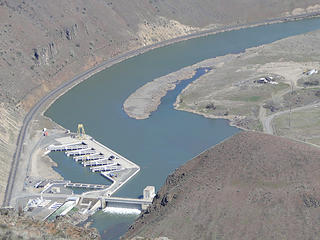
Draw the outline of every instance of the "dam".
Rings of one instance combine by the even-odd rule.
[[[33,188],[38,190],[28,196],[18,198],[19,205],[24,207],[24,211],[28,214],[39,219],[54,220],[59,216],[65,215],[73,209],[78,209],[81,214],[92,214],[101,209],[111,209],[109,208],[144,210],[151,204],[155,195],[155,186],[146,186],[143,191],[143,195],[139,198],[125,197],[117,197],[111,196],[137,174],[140,170],[139,166],[111,149],[105,146],[86,134],[77,135],[66,130],[66,132],[60,132],[59,137],[49,137],[47,133],[40,140],[46,146],[43,153],[58,152],[62,155],[67,156],[66,161],[74,162],[84,168],[90,168],[89,174],[94,175],[98,174],[105,178],[105,184],[73,182],[69,180],[53,180],[47,179],[39,181],[33,185]],[[75,189],[83,189],[81,193],[74,192]],[[109,181],[112,184],[108,185]]]
[[[269,43],[287,37],[318,29],[320,25],[320,18],[300,21],[262,26],[221,33],[196,39],[190,40],[153,50],[122,62],[96,74],[86,81],[78,85],[62,96],[51,106],[45,114],[64,127],[70,129],[74,129],[75,120],[82,120],[90,130],[90,135],[102,143],[123,154],[140,166],[141,170],[133,179],[115,193],[116,197],[124,197],[137,198],[147,183],[159,189],[169,174],[187,161],[208,148],[239,132],[239,129],[229,126],[227,121],[219,119],[209,119],[186,112],[176,111],[172,108],[176,98],[185,86],[178,86],[161,100],[161,104],[156,112],[152,113],[149,119],[139,121],[128,117],[122,110],[122,105],[126,98],[138,88],[154,79],[168,74],[206,59],[245,51],[245,49]],[[97,227],[105,239],[111,239],[105,230],[122,235],[137,216],[124,215],[120,218],[117,214],[109,214],[99,211],[89,219],[94,222],[92,226]],[[51,156],[58,166],[55,170],[65,178],[77,182],[87,178],[83,175],[80,180],[75,176],[82,171],[77,169],[77,173],[66,170],[66,156],[53,153]],[[82,112],[85,107],[86,113]]]

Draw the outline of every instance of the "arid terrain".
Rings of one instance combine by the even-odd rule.
[[[101,239],[99,234],[96,229],[88,228],[77,227],[68,222],[62,218],[55,222],[45,222],[33,219],[29,217],[24,216],[12,210],[8,209],[0,209],[0,235],[2,239],[41,239],[55,240],[58,239],[72,239],[76,240],[81,239],[94,239],[98,240]]]
[[[255,132],[242,132],[230,138],[201,154],[185,164],[168,177],[165,184],[157,194],[151,207],[138,218],[125,237],[141,236],[146,238],[165,237],[173,239],[317,239],[320,233],[318,218],[320,211],[320,185],[318,180],[320,176],[320,149],[309,145],[284,138]]]
[[[245,0],[240,3],[236,0],[222,1],[215,0],[211,1],[175,1],[171,0],[161,1],[143,1],[139,0],[127,1],[110,1],[94,0],[89,2],[80,0],[68,1],[36,1],[0,0],[0,107],[0,162],[2,167],[0,173],[0,200],[3,198],[19,131],[24,117],[30,108],[43,96],[59,85],[93,66],[118,55],[141,47],[177,37],[205,30],[219,30],[234,26],[250,24],[271,19],[319,12],[318,0],[297,1],[293,0],[267,2],[262,0]],[[33,132],[26,132],[30,137]]]
[[[228,55],[206,60],[154,80],[138,89],[124,102],[124,109],[128,115],[135,118],[147,118],[151,112],[156,110],[163,96],[179,82],[189,78],[197,68],[209,67],[213,69],[190,84],[178,97],[175,104],[176,109],[188,111],[203,115],[210,118],[222,118],[229,119],[232,125],[245,129],[262,131],[295,139],[319,145],[320,143],[318,120],[320,101],[320,93],[319,72],[308,75],[308,71],[313,70],[317,71],[320,67],[319,51],[317,47],[320,40],[320,30],[309,33],[292,37],[254,48],[248,49],[243,53]],[[270,78],[271,82],[258,82],[260,79]]]
[[[228,1],[157,0],[107,1],[103,0],[37,1],[0,0],[0,165],[0,203],[3,200],[20,129],[27,113],[41,98],[74,77],[108,60],[122,56],[120,60],[130,56],[125,53],[166,41],[196,33],[222,31],[238,27],[264,23],[273,20],[285,21],[287,17],[315,14],[320,12],[319,0],[299,1],[295,0],[273,1],[256,0]],[[319,205],[316,185],[318,152],[312,147],[280,138],[271,141],[272,137],[253,133],[243,133],[211,150],[188,163],[167,179],[167,184],[159,192],[152,208],[140,217],[129,233],[154,237],[163,235],[175,238],[174,230],[179,229],[186,236],[197,236],[210,237],[214,236],[239,237],[234,233],[238,230],[249,237],[254,236],[255,223],[263,234],[267,234],[268,227],[277,226],[274,237],[278,238],[287,230],[298,229],[294,237],[314,237],[318,230],[313,224]],[[246,61],[256,61],[254,51],[267,51],[263,54],[270,54],[270,62],[262,62],[260,76],[271,73],[280,84],[272,86],[256,86],[259,95],[252,95],[250,82],[236,99],[218,99],[224,101],[252,103],[248,108],[240,103],[239,111],[234,108],[217,106],[216,95],[197,102],[193,96],[192,89],[197,83],[191,85],[178,99],[176,108],[214,117],[229,117],[235,125],[248,129],[263,129],[270,125],[273,133],[289,137],[288,128],[296,131],[292,137],[302,136],[300,125],[292,123],[307,112],[313,117],[317,115],[312,107],[319,96],[315,77],[303,77],[293,80],[283,73],[298,66],[299,71],[319,67],[316,44],[320,33],[315,33],[292,40],[293,46],[307,40],[312,42],[312,54],[302,56],[300,60],[292,59],[288,56],[281,62],[274,60],[280,55],[274,55],[274,46],[285,53],[283,48],[288,42],[263,47],[248,51],[240,56],[228,56],[214,61],[226,59],[240,65],[244,80],[248,78]],[[23,239],[45,237],[49,239],[65,238],[74,239],[99,238],[95,231],[85,230],[61,223],[43,223],[2,211],[0,216],[1,236]],[[49,100],[32,119],[21,144],[24,157],[19,169],[26,169],[19,173],[15,188],[23,188],[26,174],[37,175],[59,178],[58,174],[52,172],[50,158],[38,158],[43,153],[33,151],[37,145],[43,127],[56,129],[60,127],[40,115],[50,103]],[[208,64],[215,69],[199,80],[204,82],[219,70],[219,64]],[[286,124],[286,111],[294,107],[296,111],[290,115],[290,128]],[[309,139],[303,137],[297,139],[317,144],[320,138],[316,135]],[[212,218],[221,220],[212,230],[208,231]],[[259,139],[261,145],[266,144],[266,148],[252,145],[253,139]],[[214,203],[211,214],[206,215],[204,209]],[[198,203],[199,207],[186,210],[192,201]],[[227,230],[231,223],[238,227],[232,232]],[[284,144],[273,152],[273,143]],[[221,199],[230,199],[231,209],[222,206],[229,202]],[[247,151],[245,143],[251,146],[253,157]],[[259,122],[259,116],[263,116],[269,124]],[[275,159],[276,154],[285,160],[279,163]],[[241,211],[241,206],[249,207],[250,212]],[[203,198],[195,197],[197,193],[210,196]],[[249,81],[257,79],[253,70]],[[244,224],[236,224],[231,219],[238,219]],[[284,222],[280,222],[280,213],[284,213]],[[295,217],[296,222],[286,221],[290,217]],[[290,91],[290,83],[294,81],[294,90]],[[220,152],[212,163],[216,149]],[[162,221],[158,229],[154,221]],[[261,221],[265,221],[271,225],[262,226]],[[225,146],[229,151],[223,151],[220,146]],[[191,220],[199,222],[195,225],[190,224]],[[307,124],[317,125],[317,120]],[[162,96],[171,86],[169,81],[169,87],[163,91]],[[188,77],[194,70],[185,75],[178,75]],[[237,83],[229,82],[238,89]],[[163,231],[160,227],[165,227],[169,232]],[[232,173],[231,183],[227,178]],[[273,217],[278,220],[271,224]],[[216,192],[224,193],[218,197]],[[230,159],[225,163],[222,158]],[[280,71],[272,70],[276,66]],[[223,176],[219,171],[226,171]],[[29,165],[30,158],[34,164]],[[307,44],[305,50],[310,51]],[[238,117],[239,122],[233,120]]]
[[[320,69],[320,60],[317,45],[320,39],[320,31],[314,32],[281,40],[270,44],[246,50],[244,53],[219,57],[211,60],[214,70],[203,76],[188,86],[177,99],[176,104],[177,109],[189,111],[215,118],[220,117],[230,119],[234,125],[246,129],[264,131],[268,133],[284,136],[319,145],[319,129],[316,122],[320,97],[319,72],[309,75],[307,71]],[[271,83],[260,83],[256,81],[266,77],[272,79]]]

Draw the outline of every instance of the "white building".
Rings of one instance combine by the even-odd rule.
[[[148,186],[144,189],[143,194],[143,198],[145,199],[152,200],[156,194],[155,193],[155,187],[153,186]]]

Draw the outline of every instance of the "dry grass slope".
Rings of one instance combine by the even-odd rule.
[[[2,199],[15,146],[19,128],[26,113],[40,98],[59,85],[91,67],[109,58],[145,45],[187,34],[198,30],[240,24],[250,23],[267,19],[305,13],[319,10],[318,0],[308,0],[304,1],[292,0],[279,1],[249,0],[240,1],[232,0],[225,1],[217,0],[212,1],[202,0],[197,1],[189,0],[166,0],[162,1],[120,0],[115,1],[107,0],[38,1],[0,0],[0,106],[0,137],[0,163],[3,167],[0,172],[0,202]],[[9,121],[13,122],[7,127]]]
[[[94,239],[98,240],[101,239],[99,234],[96,229],[92,229],[77,227],[68,222],[62,218],[53,222],[46,222],[35,220],[29,217],[23,216],[12,210],[6,209],[0,209],[0,235],[1,239],[21,239],[19,240],[28,239],[32,239],[36,240],[45,239],[49,240],[64,239],[77,240],[81,239],[85,240]]]
[[[126,237],[140,236],[153,238],[161,236],[165,236],[171,239],[317,239],[320,233],[318,222],[320,211],[320,185],[318,180],[320,176],[320,149],[308,145],[283,138],[254,132],[242,132],[205,152],[193,159],[177,170],[167,178],[166,183],[159,191],[150,209],[142,214],[129,231]]]

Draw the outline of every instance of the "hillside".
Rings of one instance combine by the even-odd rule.
[[[243,24],[248,24],[278,17],[283,17],[315,12],[319,11],[318,0],[299,1],[295,0],[276,1],[252,0],[237,1],[233,0],[224,1],[218,0],[211,1],[201,0],[197,1],[187,0],[166,0],[162,1],[152,0],[112,1],[98,0],[86,1],[82,0],[64,1],[40,1],[0,0],[0,145],[0,162],[2,166],[0,173],[0,202],[3,197],[19,130],[26,112],[44,95],[64,82],[107,59],[118,55],[150,44],[207,29],[214,29]]]
[[[168,177],[164,186],[160,189],[149,210],[143,213],[131,227],[125,238],[136,236],[155,238],[160,236],[172,239],[317,239],[320,233],[318,222],[320,211],[320,186],[318,180],[320,176],[320,149],[298,142],[279,137],[253,132],[242,132],[208,150],[185,164]]]
[[[1,239],[35,239],[33,240],[40,239],[54,240],[57,239],[72,239],[76,240],[81,239],[94,239],[98,240],[101,239],[99,234],[96,229],[90,229],[79,227],[74,226],[66,221],[62,218],[54,222],[46,222],[35,220],[29,217],[23,216],[12,210],[6,209],[0,209],[0,235]]]

